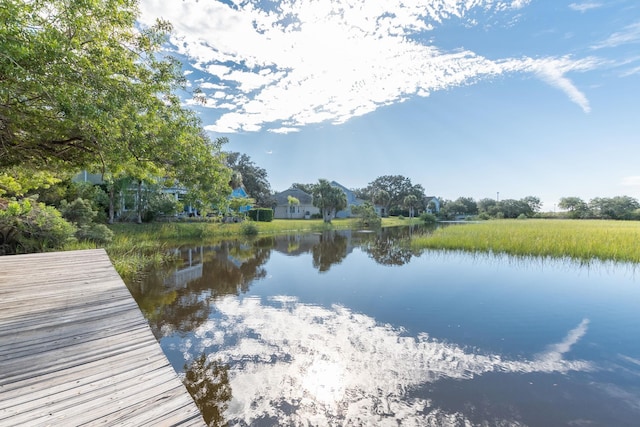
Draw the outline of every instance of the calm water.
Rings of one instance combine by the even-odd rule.
[[[183,262],[165,272],[155,274],[130,287],[174,368],[182,375],[212,425],[309,425],[558,426],[637,426],[640,422],[640,271],[630,266],[596,263],[584,267],[570,262],[433,251],[416,253],[397,245],[400,231],[380,233],[337,232],[261,239],[250,242],[179,248]]]

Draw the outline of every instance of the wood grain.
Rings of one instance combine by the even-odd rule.
[[[104,249],[0,257],[0,426],[58,426],[93,425],[144,426],[205,426],[198,409],[166,358],[126,286],[116,272]]]

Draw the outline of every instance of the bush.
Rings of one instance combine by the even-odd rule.
[[[379,228],[381,225],[381,218],[377,214],[373,205],[369,202],[365,202],[365,203],[359,206],[352,206],[352,212],[360,217],[358,221],[359,225],[364,227]]]
[[[477,218],[480,220],[489,220],[491,218],[489,214],[485,212],[483,212],[479,214]]]
[[[255,208],[248,211],[248,216],[251,220],[255,221],[266,222],[271,222],[273,219],[273,210],[269,208]]]
[[[0,254],[32,253],[61,248],[66,244],[75,240],[74,235],[76,228],[62,217],[59,211],[54,208],[37,202],[33,199],[25,199],[18,201],[10,201],[5,199],[0,201]]]
[[[523,213],[522,213],[516,218],[522,220],[524,219],[527,219],[528,217]]]
[[[428,224],[432,224],[437,222],[437,217],[434,215],[430,213],[424,212],[426,213],[422,213],[419,218],[424,222]]]
[[[73,223],[78,228],[74,236],[81,241],[89,241],[98,244],[106,244],[111,242],[113,237],[113,232],[103,224],[97,224],[93,222],[98,213],[93,209],[90,201],[85,199],[79,198],[70,203],[63,200],[60,208],[62,216],[68,221]]]
[[[241,231],[243,235],[248,236],[254,236],[258,234],[258,229],[256,225],[252,222],[250,221],[246,221],[242,223],[241,227]]]
[[[93,210],[93,208],[90,201],[80,198],[78,198],[69,204],[66,200],[61,201],[60,212],[62,214],[63,218],[70,222],[74,223],[79,227],[85,226],[93,223],[95,216],[96,218],[97,212]]]
[[[80,227],[77,231],[75,235],[78,240],[84,241],[88,241],[93,242],[100,245],[104,245],[110,243],[113,239],[114,234],[106,225],[102,224],[88,224]]]

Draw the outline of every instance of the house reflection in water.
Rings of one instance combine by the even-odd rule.
[[[199,279],[203,276],[203,247],[201,246],[196,248],[176,249],[175,251],[176,255],[183,259],[183,267],[178,269],[170,275],[164,279],[164,285],[170,288],[175,289],[185,288],[189,282]]]

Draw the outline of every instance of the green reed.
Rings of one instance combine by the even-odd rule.
[[[498,220],[441,227],[435,230],[433,234],[413,239],[411,244],[413,249],[441,249],[503,253],[514,255],[535,256],[545,256],[559,258],[566,257],[582,261],[588,261],[594,259],[640,263],[640,221],[574,220],[531,220]]]

